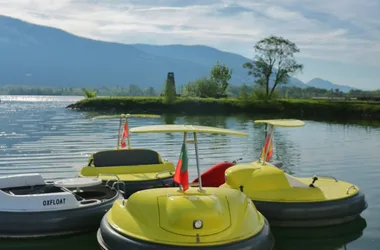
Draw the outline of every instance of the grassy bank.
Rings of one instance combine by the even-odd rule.
[[[67,108],[84,111],[99,111],[133,113],[146,113],[161,114],[165,113],[182,114],[222,114],[226,115],[239,114],[253,114],[257,115],[261,114],[269,115],[277,118],[281,118],[289,117],[303,119],[338,119],[373,120],[380,119],[380,104],[372,104],[363,102],[316,100],[279,100],[266,102],[264,101],[244,101],[232,98],[220,99],[204,98],[178,98],[174,104],[166,104],[161,97],[100,97],[98,98],[91,98],[82,100],[74,104],[69,105]]]

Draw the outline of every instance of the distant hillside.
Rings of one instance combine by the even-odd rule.
[[[0,67],[1,71],[0,78],[0,85],[21,85],[59,87],[88,87],[111,86],[126,86],[130,84],[136,84],[143,88],[152,86],[157,89],[162,89],[168,72],[174,72],[177,86],[204,76],[208,76],[212,67],[218,60],[233,69],[232,84],[252,83],[253,79],[247,75],[247,71],[241,66],[250,59],[237,54],[222,51],[205,46],[166,45],[162,46],[141,44],[124,44],[98,41],[76,36],[59,29],[32,24],[16,19],[0,15]],[[308,87],[303,82],[296,78],[292,78],[287,86]]]
[[[318,78],[315,78],[306,83],[306,85],[313,87],[325,89],[338,89],[343,92],[347,93],[348,92],[352,89],[355,89],[349,86],[341,85],[334,84],[329,81]]]
[[[15,19],[2,16],[0,20],[0,67],[5,74],[0,74],[0,84],[23,84],[45,86],[77,86],[126,85],[132,83],[142,86],[153,86],[158,87],[165,82],[167,71],[174,71],[179,82],[195,78],[208,73],[208,69],[201,65],[191,62],[148,54],[129,45],[97,41],[75,36],[61,30],[27,23]]]
[[[235,53],[225,52],[211,47],[200,45],[159,45],[137,44],[133,44],[134,47],[144,52],[158,56],[163,56],[175,59],[180,59],[199,64],[205,66],[209,72],[214,64],[218,61],[225,64],[230,67],[233,71],[231,82],[235,84],[249,83],[253,83],[253,78],[247,75],[247,70],[242,67],[243,64],[251,60]],[[296,78],[291,78],[288,85],[300,87],[307,87],[303,82]]]

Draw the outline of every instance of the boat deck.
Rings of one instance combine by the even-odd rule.
[[[78,192],[74,189],[68,189],[73,192],[75,196],[78,201],[82,201],[84,199],[96,199],[105,200],[113,198],[116,194],[117,191],[103,185],[99,185],[97,186],[80,188],[82,189]],[[38,185],[34,186],[29,186],[9,188],[0,189],[4,192],[13,195],[31,195],[40,194],[55,193],[66,192],[59,187],[52,185]]]

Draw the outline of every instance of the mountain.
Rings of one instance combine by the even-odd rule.
[[[348,92],[352,89],[355,89],[349,86],[341,85],[334,84],[329,81],[318,78],[314,78],[305,84],[311,87],[326,89],[338,89],[343,92],[347,93]]]
[[[241,66],[248,61],[250,61],[250,59],[234,53],[221,51],[217,49],[211,47],[200,45],[159,45],[137,44],[133,44],[134,47],[144,52],[158,56],[163,56],[168,57],[174,59],[181,59],[196,63],[202,65],[208,69],[208,74],[214,64],[218,61],[225,64],[233,70],[231,82],[239,85],[243,83],[253,82],[253,78],[247,75],[247,70]],[[300,87],[306,87],[303,82],[296,78],[290,78],[289,85]]]
[[[0,74],[0,84],[20,84],[24,85],[80,87],[84,86],[127,85],[131,83],[138,84],[143,87],[154,85],[158,86],[163,85],[168,71],[174,71],[180,82],[195,78],[208,73],[208,69],[201,65],[187,61],[152,55],[137,49],[133,45],[128,45],[99,41],[78,37],[58,29],[31,24],[12,18],[0,16],[0,67],[4,73]]]
[[[250,83],[254,80],[247,74],[247,70],[242,67],[244,63],[251,60],[240,55],[201,45],[159,45],[137,44],[124,44],[94,40],[77,36],[56,28],[33,24],[13,18],[0,15],[0,67],[1,71],[0,78],[0,85],[20,85],[62,87],[88,87],[111,86],[126,86],[130,84],[136,84],[143,88],[152,86],[157,89],[163,89],[168,72],[174,72],[177,86],[204,76],[208,76],[211,69],[217,60],[233,69],[231,84],[241,85],[243,82]],[[303,82],[296,78],[291,78],[287,86],[308,87]]]

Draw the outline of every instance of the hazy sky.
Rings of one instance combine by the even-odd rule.
[[[317,76],[337,84],[344,84],[365,89],[380,89],[380,0],[214,0],[69,0],[0,0],[0,14],[11,16],[35,23],[60,28],[77,35],[103,40],[128,43],[171,44],[200,44],[212,46],[222,50],[233,52],[252,58],[254,54],[252,47],[259,39],[269,35],[280,35],[295,42],[301,50],[297,58],[305,65],[304,73],[296,76],[306,82]]]

